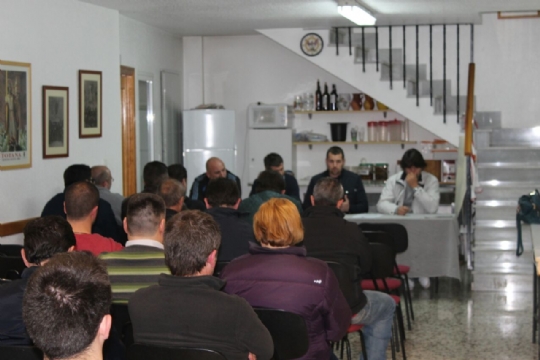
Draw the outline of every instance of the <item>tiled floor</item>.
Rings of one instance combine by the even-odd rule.
[[[414,291],[413,303],[415,315],[412,331],[406,331],[406,352],[408,360],[504,360],[508,359],[522,360],[537,359],[538,350],[537,345],[532,343],[532,293],[472,292],[453,279],[443,278],[440,282],[438,295],[430,300],[430,291],[419,288],[418,283]],[[352,359],[357,360],[360,353],[359,336],[353,333],[350,337],[352,349]],[[397,353],[396,360],[402,359],[401,353]],[[389,350],[387,357],[391,360],[391,354]]]

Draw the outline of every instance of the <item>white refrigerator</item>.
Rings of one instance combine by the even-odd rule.
[[[229,171],[235,172],[236,149],[235,134],[235,113],[233,110],[211,109],[189,110],[183,111],[182,121],[183,125],[183,164],[187,171],[187,186],[188,195],[194,179],[199,175],[206,172],[205,164],[208,159],[212,157],[217,157],[221,159]]]

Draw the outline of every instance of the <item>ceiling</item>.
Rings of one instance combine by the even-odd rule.
[[[248,35],[256,33],[256,29],[282,28],[295,28],[318,29],[336,26],[349,26],[353,24],[337,14],[337,3],[333,0],[79,0],[85,2],[117,10],[123,15],[180,36]],[[359,2],[371,9],[377,18],[377,25],[393,25],[459,23],[480,23],[480,14],[501,11],[517,11],[540,10],[540,2],[536,0],[359,0]]]

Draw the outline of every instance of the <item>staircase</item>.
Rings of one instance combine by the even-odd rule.
[[[475,132],[475,142],[477,154],[478,175],[483,191],[477,195],[475,240],[473,248],[474,254],[474,265],[472,289],[483,291],[532,291],[532,264],[533,256],[529,230],[527,226],[523,226],[524,254],[520,257],[515,256],[517,232],[515,220],[517,201],[520,196],[528,193],[537,188],[540,177],[540,133],[532,129],[506,129],[494,128]]]

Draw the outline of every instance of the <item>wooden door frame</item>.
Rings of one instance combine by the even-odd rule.
[[[121,118],[122,124],[122,163],[123,185],[123,195],[127,197],[137,192],[136,183],[136,129],[135,84],[135,69],[127,66],[121,66],[121,98],[122,114]]]

